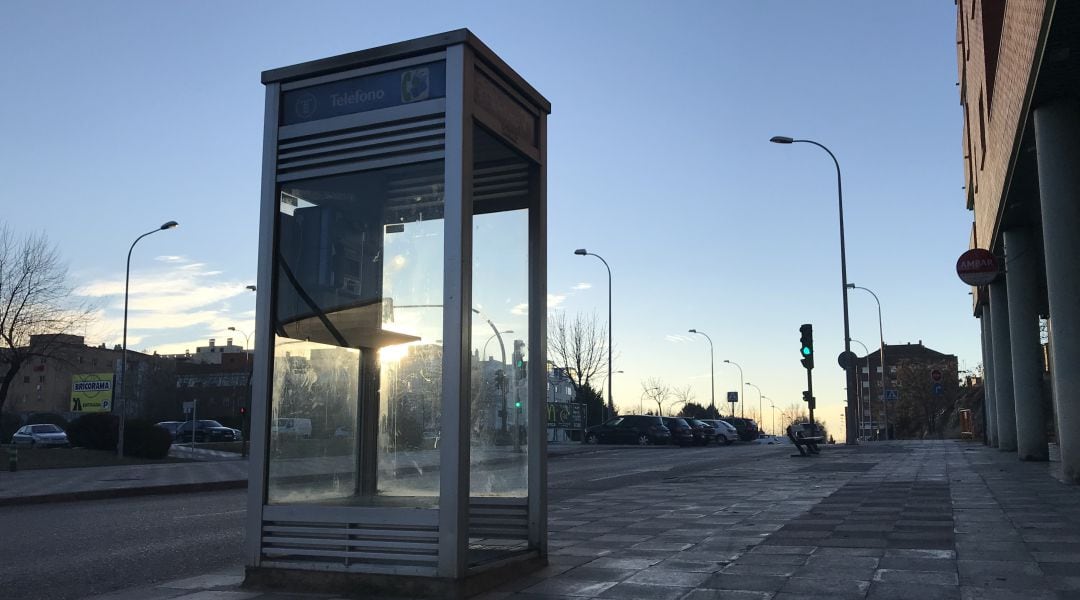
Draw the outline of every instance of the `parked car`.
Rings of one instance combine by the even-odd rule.
[[[239,430],[226,427],[214,420],[197,420],[194,429],[194,437],[196,443],[205,442],[242,441],[242,435]],[[192,438],[193,425],[191,420],[180,424],[175,438],[177,442],[190,442]]]
[[[743,441],[754,441],[759,435],[759,429],[757,423],[752,419],[737,417],[726,417],[723,419],[736,428],[739,435],[739,439]]]
[[[271,427],[272,434],[302,437],[311,437],[312,433],[312,424],[311,419],[305,418],[278,418],[273,420]]]
[[[716,439],[716,432],[713,425],[703,420],[686,418],[687,423],[691,428],[694,438],[693,443],[696,445],[706,446]]]
[[[661,417],[648,415],[627,415],[613,418],[602,424],[587,428],[584,440],[586,444],[609,443],[617,443],[646,445],[670,443],[671,434]]]
[[[714,426],[714,430],[716,434],[715,438],[718,445],[722,443],[726,445],[730,445],[734,442],[739,440],[737,429],[725,420],[714,419],[704,421],[710,423]]]
[[[173,439],[176,439],[178,430],[182,422],[176,421],[165,421],[157,423],[156,422],[156,426],[164,429],[169,432]]]
[[[670,432],[672,442],[681,446],[693,445],[694,441],[693,431],[685,419],[674,417],[662,417],[664,423]]]
[[[67,446],[69,443],[66,433],[58,426],[54,424],[34,424],[24,426],[17,430],[11,439],[11,443],[15,445],[28,445],[34,447],[44,447]]]

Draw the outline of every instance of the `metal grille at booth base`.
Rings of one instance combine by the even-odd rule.
[[[391,568],[396,567],[435,568],[438,561],[438,530],[437,526],[279,521],[263,521],[262,554],[267,561],[312,562],[343,567],[361,564]],[[474,499],[470,504],[469,550],[478,559],[526,549],[528,536],[527,507],[522,499]]]

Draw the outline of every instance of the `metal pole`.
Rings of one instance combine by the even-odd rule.
[[[770,141],[777,143],[808,143],[823,149],[832,159],[836,168],[837,180],[839,222],[843,317],[844,331],[844,353],[850,353],[850,335],[848,297],[848,288],[846,264],[846,248],[845,237],[841,171],[838,161],[833,153],[824,145],[810,139],[794,139],[781,136],[774,136]],[[852,410],[855,401],[852,381],[855,365],[849,364],[845,369],[846,392],[848,412]],[[847,419],[845,424],[846,444],[851,445],[856,444],[853,419]]]
[[[852,284],[848,284],[848,288],[864,290],[872,295],[877,305],[879,322],[879,358],[881,370],[881,394],[883,409],[883,418],[885,425],[885,440],[890,439],[889,428],[889,422],[887,402],[885,395],[885,361],[883,335],[883,325],[881,305],[880,300],[871,289]]]
[[[739,369],[740,375],[740,385],[738,394],[742,395],[745,388],[743,377],[743,370],[739,364],[729,360],[725,359],[723,362],[734,365]],[[740,418],[745,418],[745,403],[740,401],[744,405],[741,409],[742,416]],[[732,404],[731,409],[731,417],[735,418],[734,417],[734,404]]]
[[[860,432],[864,430],[870,431],[872,422],[872,401],[868,390],[867,398],[866,413],[863,413],[862,396],[861,392],[862,388],[861,376],[858,381],[859,399],[859,428]],[[868,382],[870,379],[869,358],[870,354],[865,344],[858,340],[852,338],[852,342],[857,344],[862,347],[867,358],[867,372]]]
[[[126,388],[127,346],[127,329],[129,294],[130,268],[131,257],[135,245],[143,238],[154,233],[177,226],[176,221],[169,221],[158,228],[143,234],[136,238],[129,248],[126,263],[123,322],[122,347],[122,357],[119,388],[121,401],[116,408],[119,414],[117,455],[123,457],[123,445],[125,429],[125,420],[128,407]]]
[[[602,262],[607,270],[608,276],[608,352],[608,418],[614,416],[614,407],[612,395],[612,387],[611,383],[612,379],[613,360],[612,351],[613,344],[612,305],[612,275],[610,267],[604,258],[597,254],[588,252],[586,249],[577,249],[574,254],[583,256],[588,255],[596,257]]]
[[[745,386],[749,386],[755,388],[759,397],[759,419],[764,420],[763,414],[762,401],[763,396],[762,396],[760,388],[756,385],[750,382],[746,382]]]
[[[705,336],[709,342],[710,350],[710,362],[711,384],[711,407],[713,408],[714,414],[720,414],[716,412],[715,401],[715,369],[714,346],[710,336],[704,332],[694,329],[690,329],[689,332]]]

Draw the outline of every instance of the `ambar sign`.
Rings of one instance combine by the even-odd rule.
[[[974,248],[963,253],[958,260],[956,266],[957,274],[963,282],[971,286],[981,286],[990,284],[996,279],[999,273],[999,266],[996,258],[988,249]]]

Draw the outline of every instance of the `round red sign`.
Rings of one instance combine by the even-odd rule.
[[[998,261],[994,255],[986,249],[974,248],[963,253],[957,261],[956,270],[961,280],[968,285],[977,286],[987,285],[995,280],[999,273]]]
[[[931,370],[931,378],[933,382],[938,383],[942,382],[943,375],[941,371],[937,369]]]

